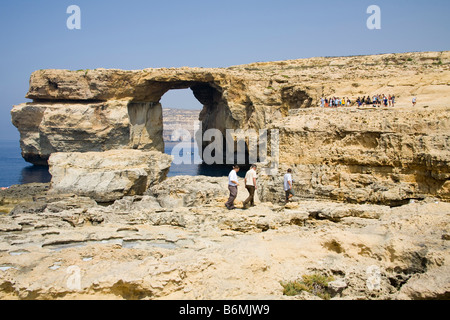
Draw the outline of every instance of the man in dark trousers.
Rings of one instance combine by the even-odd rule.
[[[235,165],[230,173],[228,177],[228,187],[230,194],[230,196],[228,200],[225,204],[226,207],[230,210],[236,209],[235,205],[234,207],[234,202],[237,196],[239,183],[238,182],[237,172],[239,172],[240,168],[239,166]]]
[[[256,171],[257,167],[256,165],[252,165],[250,170],[246,173],[245,180],[246,189],[247,189],[249,193],[249,197],[245,200],[243,204],[243,208],[246,209],[247,205],[254,206],[255,206],[254,201],[254,197],[256,189],[256,183],[257,175]]]
[[[288,169],[287,172],[284,177],[284,183],[285,197],[285,201],[287,204],[294,195],[293,190],[293,186],[292,169]]]

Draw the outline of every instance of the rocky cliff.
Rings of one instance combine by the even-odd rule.
[[[278,129],[280,133],[280,156],[281,170],[293,165],[297,178],[296,189],[298,196],[361,202],[385,203],[395,205],[411,199],[432,195],[449,201],[449,175],[448,166],[449,134],[448,99],[450,95],[450,52],[429,52],[334,58],[320,58],[252,64],[221,69],[186,68],[172,69],[148,69],[132,71],[99,69],[74,71],[64,70],[39,70],[31,75],[28,97],[32,102],[16,106],[12,110],[13,123],[20,130],[23,155],[27,161],[37,164],[46,164],[51,154],[61,152],[102,152],[118,149],[137,149],[147,151],[164,151],[161,97],[171,89],[190,88],[195,96],[205,107],[200,115],[204,130],[215,128],[223,132],[227,129]],[[321,97],[348,97],[354,101],[358,97],[376,94],[394,94],[398,103],[395,108],[374,110],[353,107],[336,110],[317,109]],[[276,176],[265,179],[262,186],[264,200],[273,200],[273,195],[283,191]],[[419,104],[412,110],[410,104],[412,96],[418,96]]]
[[[15,106],[12,112],[13,122],[20,130],[23,155],[31,163],[50,164],[53,177],[52,184],[16,186],[0,192],[0,299],[319,299],[317,290],[304,289],[294,297],[286,296],[286,286],[307,277],[331,279],[323,287],[328,297],[334,299],[450,299],[449,262],[450,128],[448,99],[450,95],[450,52],[384,55],[364,57],[323,58],[254,64],[223,69],[149,69],[137,71],[107,70],[42,70],[32,74],[28,96],[33,102]],[[204,129],[271,129],[279,131],[279,166],[277,175],[259,175],[255,208],[231,211],[223,207],[228,195],[227,178],[191,177],[165,177],[172,158],[164,154],[161,96],[169,89],[190,88],[204,107],[200,115]],[[320,96],[355,97],[379,94],[395,94],[398,103],[394,108],[352,107],[324,109],[318,107]],[[284,171],[293,168],[296,202],[280,205],[284,195],[282,183]],[[247,193],[241,183],[236,204],[240,209]],[[413,108],[409,100],[418,95],[418,104]]]
[[[304,198],[331,199],[355,203],[381,203],[395,206],[406,203],[411,199],[423,199],[429,196],[436,196],[445,200],[450,200],[450,108],[424,109],[401,108],[384,110],[370,108],[334,110],[315,108],[298,112],[288,117],[273,122],[272,127],[280,130],[280,155],[281,171],[279,175],[265,177],[261,185],[264,200],[276,201],[281,192],[272,192],[281,186],[283,175],[288,167],[293,168],[294,186],[297,195]]]

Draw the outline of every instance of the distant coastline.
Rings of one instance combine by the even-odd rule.
[[[187,139],[192,141],[194,136],[194,123],[199,120],[199,117],[201,110],[193,110],[179,109],[163,108],[163,117],[164,125],[163,138],[165,142],[173,142],[177,141],[186,140],[187,137],[185,132],[189,132],[190,138],[191,139]]]

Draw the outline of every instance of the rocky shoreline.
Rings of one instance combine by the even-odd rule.
[[[48,185],[22,185],[0,192],[2,203],[22,201],[8,214],[0,214],[0,299],[319,299],[306,291],[294,297],[283,296],[282,282],[299,280],[303,275],[316,274],[331,276],[336,280],[329,285],[332,299],[450,299],[449,240],[450,204],[429,198],[399,207],[339,203],[330,201],[299,201],[285,206],[257,201],[257,206],[246,210],[227,211],[223,205],[227,195],[225,178],[175,177],[153,187],[144,196],[128,196],[109,205],[100,205],[90,198],[73,195],[48,194]],[[368,271],[372,266],[379,270],[378,283],[370,287]],[[238,204],[247,196],[242,188],[239,193]],[[34,196],[23,198],[31,189],[35,191]]]
[[[81,72],[66,70],[39,70],[31,75],[27,97],[34,101],[14,106],[11,112],[13,123],[21,134],[22,156],[30,163],[50,166],[52,184],[15,186],[0,192],[0,256],[0,299],[319,299],[450,299],[449,241],[450,237],[450,109],[448,105],[450,78],[450,52],[413,53],[331,58],[318,58],[250,64],[226,68],[183,68],[134,70],[98,69]],[[168,91],[188,88],[204,107],[198,116],[202,127],[196,134],[205,153],[209,145],[208,129],[215,129],[217,143],[233,129],[236,146],[243,142],[242,154],[260,149],[257,205],[247,210],[228,211],[224,205],[228,196],[227,178],[189,177],[166,177],[174,157],[165,154],[162,96]],[[373,96],[381,93],[396,95],[396,108],[319,108],[321,98]],[[292,168],[296,201],[284,206],[283,174]],[[252,146],[249,134],[260,130],[270,133],[270,140]],[[236,204],[240,207],[248,192],[241,186]],[[315,279],[311,290],[296,280]],[[410,98],[420,96],[419,102],[412,107]],[[219,142],[216,154],[227,150]],[[270,145],[266,160],[260,153]],[[314,288],[319,286],[327,292],[320,294]]]

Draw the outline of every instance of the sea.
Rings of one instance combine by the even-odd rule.
[[[15,185],[33,183],[47,183],[51,181],[51,177],[48,166],[35,166],[25,161],[22,157],[19,141],[11,140],[0,140],[0,188]],[[167,177],[182,176],[195,176],[199,175],[213,177],[223,177],[228,175],[232,168],[228,165],[218,165],[194,164],[194,154],[199,151],[193,143],[190,154],[192,160],[190,164],[173,164]],[[165,153],[172,154],[172,150],[178,144],[175,142],[165,142]],[[242,178],[246,171],[241,170],[239,174]]]
[[[42,183],[50,182],[51,176],[49,173],[48,167],[44,166],[35,166],[26,162],[22,157],[19,141],[7,140],[0,140],[0,187],[9,187],[13,185],[33,183],[37,182]]]

